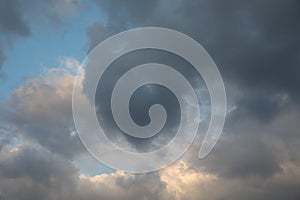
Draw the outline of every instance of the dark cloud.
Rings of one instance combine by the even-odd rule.
[[[11,150],[3,149],[0,153],[0,198],[14,200],[45,199],[49,200],[60,199],[67,200],[72,199],[76,200],[83,199],[129,199],[167,199],[168,194],[165,187],[165,183],[161,182],[159,174],[153,174],[136,176],[119,172],[112,174],[105,174],[94,177],[80,176],[77,168],[69,161],[41,147],[23,146]]]
[[[300,17],[299,2],[295,0],[256,1],[246,2],[232,0],[228,1],[160,1],[148,2],[142,6],[137,3],[122,4],[117,1],[106,2],[101,0],[97,2],[101,10],[105,10],[107,20],[105,24],[97,23],[90,27],[87,31],[89,50],[93,48],[98,43],[114,33],[131,28],[147,26],[160,26],[178,30],[194,38],[204,46],[216,62],[224,78],[228,91],[229,103],[236,108],[228,117],[222,138],[212,153],[203,161],[195,161],[196,152],[188,162],[196,162],[195,167],[204,166],[209,172],[218,174],[226,180],[239,179],[242,193],[230,191],[227,198],[248,199],[252,192],[246,192],[242,189],[243,182],[252,181],[254,185],[267,178],[272,180],[263,189],[253,192],[257,199],[263,199],[263,194],[275,198],[276,194],[283,197],[289,184],[294,188],[295,184],[293,177],[290,183],[281,183],[275,177],[286,172],[283,163],[294,162],[298,159],[299,152],[295,146],[299,140],[292,126],[294,122],[281,124],[282,130],[278,133],[279,121],[286,115],[294,110],[298,113],[300,70],[299,72],[300,60],[299,21]],[[136,58],[123,62],[122,64],[134,63],[141,58],[141,54],[137,54]],[[277,188],[278,184],[283,188],[271,196],[269,188]],[[149,94],[143,92],[141,102],[147,101]],[[298,194],[294,189],[290,199],[296,199]],[[115,78],[119,75],[114,74],[108,77]],[[141,116],[138,111],[131,114]],[[226,199],[226,195],[217,199]],[[164,95],[157,94],[161,99]],[[157,57],[151,57],[156,62]],[[194,78],[193,73],[188,78]],[[294,146],[288,146],[291,142]],[[298,117],[289,116],[294,119]]]
[[[24,19],[22,11],[17,1],[14,1],[4,0],[0,2],[0,31],[1,35],[0,40],[0,71],[6,58],[5,53],[6,48],[5,47],[7,43],[10,43],[6,40],[10,40],[10,38],[17,36],[26,37],[30,35],[30,29],[29,25],[25,19]],[[1,76],[1,70],[0,72],[0,78]]]
[[[6,58],[4,54],[2,48],[1,50],[1,45],[0,48],[0,69],[1,71],[1,68]],[[2,72],[0,71],[0,78],[2,76]]]
[[[110,99],[113,89],[116,83],[123,74],[134,67],[149,62],[160,63],[167,65],[172,66],[187,78],[194,87],[197,88],[205,88],[205,84],[201,77],[191,65],[185,60],[171,53],[149,49],[131,52],[114,61],[103,75],[98,84],[96,95],[96,107],[99,108],[97,112],[99,121],[104,128],[108,130],[108,137],[115,142],[120,141],[120,137],[126,140],[135,148],[140,151],[151,151],[161,147],[168,143],[173,138],[177,131],[180,120],[180,107],[175,95],[167,89],[161,86],[153,84],[149,84],[138,89],[131,98],[129,107],[133,120],[139,125],[144,126],[150,123],[150,119],[148,113],[150,107],[155,104],[160,104],[164,106],[169,117],[168,117],[164,128],[156,135],[150,138],[145,139],[135,138],[124,133],[118,128],[113,118],[111,110]],[[199,92],[199,100],[203,104],[200,109],[204,112],[207,110],[205,100],[209,102],[209,95],[205,89],[204,92]],[[95,74],[87,69],[86,74],[85,86],[89,84],[88,76]],[[203,121],[209,116],[203,116]],[[195,76],[199,79],[190,79]],[[117,71],[116,69],[122,69],[121,71]]]
[[[11,34],[25,37],[29,35],[30,33],[30,28],[28,22],[24,19],[23,12],[20,1],[16,1],[4,0],[0,2],[0,30],[5,34]]]
[[[17,148],[8,154],[8,156],[2,155],[0,169],[2,178],[13,178],[29,177],[35,181],[40,182],[47,185],[51,183],[51,179],[54,174],[57,178],[62,179],[58,182],[66,181],[66,182],[70,181],[68,177],[72,177],[77,171],[71,163],[60,157],[52,154],[51,152],[46,150],[42,148],[34,147],[25,147]]]
[[[263,199],[268,198],[277,199],[288,198],[292,200],[298,199],[299,195],[298,189],[299,181],[299,169],[292,165],[285,166],[286,173],[277,173],[266,179],[258,179],[254,177],[248,179],[242,178],[224,178],[204,172],[181,161],[157,173],[153,173],[137,175],[127,174],[120,172],[109,174],[104,174],[92,177],[84,176],[79,176],[77,169],[70,163],[42,148],[20,147],[18,149],[10,150],[2,150],[1,154],[0,175],[0,195],[2,199],[33,199],[37,198],[46,199],[75,199],[140,199],[185,199],[192,200],[201,198],[214,200],[223,199],[253,199]]]
[[[285,94],[298,101],[299,91],[299,67],[300,62],[299,58],[300,52],[299,46],[300,42],[298,35],[300,34],[299,21],[300,16],[299,7],[299,2],[296,0],[257,1],[243,2],[233,0],[224,2],[214,0],[212,1],[191,1],[187,2],[181,1],[150,1],[145,4],[133,3],[124,5],[115,1],[98,1],[99,7],[107,12],[108,22],[101,30],[97,36],[97,30],[94,26],[94,37],[89,37],[90,45],[101,40],[115,32],[134,27],[147,26],[161,26],[181,31],[191,36],[203,45],[213,57],[219,68],[226,82],[239,86],[245,93],[242,98],[236,102],[250,113],[260,117],[272,118],[276,112],[278,105],[282,102],[273,102],[274,95]],[[260,96],[256,101],[248,103],[242,99],[251,95],[252,96]],[[90,27],[88,36],[92,36],[92,29]],[[257,107],[253,110],[253,103]],[[273,9],[268,9],[271,4]],[[266,95],[261,96],[261,92]],[[270,105],[266,107],[263,105]]]
[[[72,192],[75,192],[76,176],[78,172],[74,165],[62,158],[53,154],[45,149],[38,147],[28,147],[20,147],[9,151],[6,149],[1,152],[0,177],[0,196],[5,199],[34,199],[38,198],[43,199],[55,199],[57,198],[64,199],[65,197],[72,198]]]
[[[300,30],[299,21],[300,16],[299,0],[256,0],[247,2],[235,0],[224,1],[218,0],[190,1],[173,0],[159,1],[100,1],[95,1],[108,20],[103,24],[98,22],[87,29],[88,52],[99,42],[113,34],[129,28],[141,26],[163,26],[184,32],[203,44],[216,62],[225,80],[230,104],[236,107],[228,116],[225,128],[221,138],[211,154],[203,160],[197,160],[200,139],[181,161],[159,172],[137,175],[118,172],[90,177],[82,175],[73,162],[82,151],[82,147],[74,131],[71,109],[71,99],[73,76],[68,73],[51,75],[41,78],[33,78],[14,92],[9,103],[1,105],[0,144],[0,199],[66,199],[211,199],[285,199],[298,200],[300,180],[299,97],[299,34]],[[148,88],[141,88],[133,97],[131,105],[133,119],[139,124],[147,124],[148,120],[147,111],[149,106],[158,100],[170,108],[170,128],[177,124],[177,106],[173,96],[163,89],[153,87],[154,92],[150,93]],[[124,72],[131,66],[151,61],[163,63],[180,68],[180,66],[189,67],[180,60],[169,55],[163,56],[158,52],[135,52],[138,58],[131,54],[114,63],[115,67],[122,64]],[[30,29],[21,7],[15,5],[9,14],[14,14],[15,23],[7,25],[0,20],[0,28],[5,27],[5,34],[12,34],[17,36],[26,37],[26,26],[30,34]],[[104,81],[104,93],[97,93],[96,101],[103,109],[101,115],[108,117],[110,107],[104,99],[108,98],[111,85],[123,72],[115,74],[109,71]],[[126,138],[139,150],[152,149],[151,145],[130,138]],[[198,90],[200,82],[193,82],[195,75],[193,70],[182,70]],[[108,118],[105,122],[107,128],[115,131],[112,119]],[[19,1],[1,1],[11,6]],[[56,12],[48,11],[49,16],[54,16]],[[0,61],[6,57],[0,54]],[[50,1],[53,6],[58,1]],[[20,140],[28,145],[20,145]],[[87,79],[91,72],[87,71]]]
[[[243,137],[232,136],[224,135],[223,138],[227,136],[227,138],[223,140],[220,140],[220,145],[216,146],[214,153],[205,160],[204,160],[202,164],[207,166],[207,169],[219,174],[221,176],[229,178],[240,177],[244,178],[251,177],[255,177],[264,178],[273,176],[273,175],[282,171],[281,166],[281,161],[269,146],[268,142],[262,141],[262,138],[267,136],[260,132],[258,133],[253,133],[251,129],[251,132],[246,133]],[[242,130],[239,130],[239,132],[233,134],[240,134]]]

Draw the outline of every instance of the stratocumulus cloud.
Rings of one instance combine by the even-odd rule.
[[[10,53],[20,42],[29,38],[39,41],[43,38],[36,35],[37,27],[48,28],[58,35],[68,34],[62,27],[89,9],[95,9],[99,16],[87,15],[87,19],[94,19],[81,30],[86,36],[86,53],[92,50],[97,44],[113,34],[133,27],[160,26],[177,30],[189,35],[204,46],[216,62],[224,79],[231,111],[228,115],[222,136],[212,152],[204,159],[198,160],[197,155],[201,142],[201,135],[182,158],[169,167],[156,172],[144,174],[131,174],[108,169],[91,158],[81,143],[75,129],[72,116],[72,94],[75,71],[81,68],[79,59],[60,55],[60,62],[54,67],[52,62],[42,76],[24,72],[26,77],[18,87],[11,89],[9,97],[0,101],[0,199],[18,200],[23,199],[69,200],[84,199],[208,199],[216,200],[223,199],[299,199],[300,171],[299,105],[300,27],[300,6],[298,0],[256,0],[249,2],[231,0],[227,1],[208,0],[198,1],[181,1],[165,0],[143,1],[134,0],[127,2],[121,0],[111,1],[107,0],[77,1],[25,1],[4,1],[0,2],[0,67],[3,62],[2,71],[8,70],[10,62]],[[97,108],[98,120],[104,120],[107,129],[111,131],[110,138],[138,151],[148,151],[169,141],[178,121],[177,103],[171,94],[159,87],[145,87],[138,91],[133,98],[131,108],[133,119],[140,125],[148,124],[147,107],[157,101],[166,106],[171,116],[166,127],[169,133],[159,141],[144,142],[130,137],[118,137],[119,131],[113,127],[113,120],[109,113],[105,94],[110,91],[110,86],[121,74],[108,71],[103,81],[105,87],[99,85],[95,100]],[[175,67],[184,66],[184,72],[197,86],[202,84],[188,63],[169,54],[151,50],[145,50],[126,55],[111,65],[112,69],[122,65],[124,70],[138,64],[151,61],[161,62]],[[88,88],[88,79],[91,73],[88,69],[81,76],[82,89]],[[209,95],[204,87],[196,87],[204,101]],[[20,65],[20,71],[29,67]]]

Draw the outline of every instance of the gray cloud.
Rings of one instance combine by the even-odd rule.
[[[15,1],[3,0],[0,4],[0,15],[1,19],[0,20],[0,24],[1,32],[4,32],[4,34],[11,34],[26,37],[30,34],[30,28],[28,23],[24,18],[22,9],[19,1]]]
[[[5,152],[9,155],[2,155],[1,158],[1,166],[0,164],[1,177],[9,179],[10,178],[15,179],[13,178],[29,177],[35,181],[40,182],[47,185],[51,183],[51,179],[53,175],[57,176],[56,178],[62,179],[59,181],[69,181],[66,177],[70,176],[76,173],[76,170],[73,165],[64,159],[58,156],[52,154],[51,152],[41,148],[28,146],[30,147],[21,147],[14,150],[17,152],[10,151],[12,152]],[[4,154],[5,150],[1,153]]]
[[[236,101],[239,105],[258,117],[271,118],[276,112],[279,102],[274,102],[272,96],[280,94],[286,94],[298,101],[299,91],[297,85],[299,85],[299,47],[300,42],[298,36],[300,32],[299,20],[296,20],[300,17],[299,6],[299,2],[295,0],[288,0],[240,2],[235,0],[223,2],[214,0],[212,1],[191,1],[187,2],[179,1],[152,1],[142,6],[137,3],[125,4],[127,5],[120,4],[116,1],[97,1],[100,8],[106,10],[108,18],[108,22],[98,35],[95,33],[99,30],[95,29],[94,37],[89,38],[90,43],[96,42],[101,40],[112,33],[134,27],[145,26],[161,26],[181,31],[191,36],[203,45],[213,57],[224,77],[226,82],[240,86],[240,89],[250,91],[250,95],[244,94],[242,98]],[[244,97],[251,95],[254,102],[246,102]],[[272,9],[268,9],[268,5],[272,5]],[[92,34],[91,27],[88,36]],[[124,19],[128,23],[122,23]],[[262,93],[266,95],[261,96]]]
[[[137,175],[127,174],[120,172],[109,174],[104,174],[92,177],[79,175],[77,170],[72,164],[42,148],[22,147],[17,150],[11,151],[1,150],[1,164],[0,195],[2,199],[33,199],[38,198],[50,200],[59,199],[123,199],[185,199],[192,200],[201,198],[214,200],[225,199],[257,199],[263,199],[268,198],[277,199],[288,198],[292,200],[298,199],[299,195],[298,189],[299,181],[299,168],[289,163],[286,164],[284,173],[279,172],[266,179],[262,179],[254,176],[248,179],[236,177],[232,178],[228,177],[224,178],[201,170],[197,167],[195,168],[182,161],[178,162],[170,167],[157,173],[153,173]]]
[[[82,199],[138,199],[168,199],[165,197],[170,196],[166,191],[165,183],[161,182],[159,174],[153,174],[137,176],[118,172],[110,175],[105,174],[94,177],[83,176],[79,176],[79,171],[71,162],[41,147],[22,146],[11,150],[3,148],[0,154],[0,195],[1,199],[19,200],[36,199],[45,199],[47,200],[62,199],[66,200],[71,199],[77,200]]]
[[[23,16],[19,6],[18,5],[17,6],[15,1],[4,0],[0,2],[0,31],[1,35],[0,40],[0,70],[6,58],[5,53],[4,53],[6,49],[5,47],[7,43],[10,43],[6,40],[10,40],[11,37],[18,36],[25,37],[29,36],[30,32],[29,24],[26,22]]]
[[[0,69],[1,69],[4,62],[6,58],[4,54],[2,48],[1,50],[1,45],[0,48],[0,67],[1,65]],[[2,76],[2,72],[0,70],[0,78]]]
[[[161,51],[151,50],[147,50],[135,51],[135,52],[127,54],[116,60],[103,75],[98,85],[96,96],[96,105],[99,109],[97,113],[99,121],[104,128],[108,130],[109,135],[106,135],[114,142],[126,140],[130,146],[135,148],[139,151],[150,151],[161,147],[168,143],[173,137],[176,134],[180,118],[179,104],[172,92],[161,86],[150,84],[142,87],[134,93],[130,102],[130,111],[137,124],[146,125],[150,122],[148,111],[151,105],[159,103],[164,106],[169,116],[166,122],[164,129],[158,134],[148,139],[135,138],[124,133],[118,128],[113,118],[110,107],[110,97],[114,86],[123,73],[138,65],[151,62],[158,63],[162,63],[173,67],[186,77],[193,77],[197,72],[191,67],[189,63],[173,54]],[[190,79],[191,84],[197,88],[205,87],[204,82],[200,76],[197,75],[198,79]],[[203,88],[204,92],[199,92],[199,101],[204,102],[209,98],[209,94]],[[89,83],[88,77],[94,73],[87,68],[86,77],[84,84],[87,87]],[[208,110],[203,102],[202,111]],[[123,70],[115,72],[115,68]]]
[[[32,140],[47,148],[49,150],[64,156],[69,159],[71,158],[77,153],[83,150],[81,143],[76,135],[72,117],[72,111],[71,107],[74,76],[59,69],[55,72],[50,72],[46,77],[39,77],[29,78],[26,83],[13,93],[11,97],[10,102],[5,105],[8,109],[4,109],[3,121],[16,129],[22,133],[23,139]]]
[[[73,76],[69,73],[31,79],[24,85],[14,92],[9,102],[1,107],[1,121],[10,127],[0,128],[0,199],[86,199],[216,199],[284,199],[299,200],[300,166],[299,111],[299,2],[295,0],[272,0],[246,2],[209,0],[205,1],[167,1],[132,1],[128,2],[118,1],[96,1],[99,7],[107,16],[107,24],[97,23],[87,29],[88,45],[89,51],[100,41],[115,33],[128,28],[140,26],[163,26],[181,31],[191,36],[204,45],[216,62],[226,82],[230,104],[237,107],[228,116],[224,132],[220,141],[210,155],[203,160],[198,160],[197,155],[200,139],[178,163],[158,172],[140,175],[123,174],[119,172],[91,177],[83,176],[74,164],[77,154],[82,152],[82,147],[76,135],[71,134],[73,130],[71,107],[71,97]],[[163,103],[168,102],[172,96],[163,96],[164,91],[156,90],[156,95],[142,105],[148,90],[137,93],[132,107],[135,120],[142,124],[147,122],[144,110],[158,96]],[[133,63],[149,61],[157,52],[147,56],[140,52],[138,60],[132,55],[119,61],[125,68]],[[171,57],[154,56],[157,62],[165,62],[171,66],[182,62]],[[106,81],[109,86],[121,74],[109,74]],[[138,148],[145,148],[145,144],[138,141],[130,140]],[[27,146],[15,144],[15,138],[28,144]],[[187,76],[194,79],[193,71],[186,70]],[[21,14],[19,20],[26,28],[26,21]],[[111,120],[105,121],[109,129]],[[100,101],[103,107],[108,108],[106,104]],[[171,128],[177,119],[172,119]],[[169,104],[171,110],[177,106]],[[107,97],[99,94],[98,99]],[[10,32],[15,31],[20,29],[11,28]]]
[[[181,161],[165,169],[158,172],[139,175],[125,174],[119,172],[91,177],[81,175],[73,161],[77,157],[72,153],[78,153],[76,141],[71,139],[68,128],[49,130],[55,125],[69,127],[68,118],[71,122],[69,103],[73,76],[65,72],[58,71],[58,73],[51,73],[42,78],[34,78],[16,91],[12,97],[10,112],[16,111],[17,115],[8,115],[5,119],[17,128],[17,135],[22,136],[28,145],[21,145],[14,148],[9,146],[11,140],[5,142],[0,154],[0,196],[4,199],[30,199],[38,197],[44,199],[123,199],[188,199],[192,200],[201,198],[208,199],[248,199],[252,198],[261,199],[265,198],[280,199],[287,197],[291,199],[298,199],[299,172],[300,154],[298,150],[300,143],[298,136],[299,125],[297,121],[300,113],[291,105],[290,109],[277,116],[268,124],[261,123],[253,118],[244,118],[233,116],[239,114],[239,110],[229,115],[228,123],[220,141],[212,153],[203,160],[197,160],[198,144],[193,147]],[[43,129],[35,131],[39,123]],[[7,113],[7,109],[1,109]]]
[[[107,12],[107,24],[96,23],[88,29],[87,35],[89,39],[89,49],[93,48],[96,44],[114,33],[130,28],[144,26],[161,26],[181,31],[191,36],[203,45],[213,57],[219,68],[225,80],[228,91],[229,103],[237,108],[228,117],[222,139],[213,152],[206,160],[199,162],[195,161],[196,152],[189,162],[195,162],[196,167],[205,166],[207,170],[222,177],[227,181],[237,178],[242,182],[247,182],[258,177],[255,183],[265,178],[272,178],[278,174],[284,173],[283,163],[290,162],[298,162],[298,152],[295,147],[287,146],[291,142],[298,144],[297,133],[291,129],[293,124],[284,124],[280,133],[275,134],[277,127],[272,130],[267,129],[280,122],[281,118],[294,110],[298,114],[299,90],[299,43],[299,2],[294,0],[258,1],[244,2],[231,0],[226,2],[216,1],[154,1],[148,9],[135,3],[125,5],[112,1],[97,1],[100,8]],[[136,58],[123,61],[122,65],[129,65],[142,57],[138,53]],[[237,194],[231,191],[233,196],[238,199],[248,199],[250,194],[245,195]],[[256,191],[258,196],[268,193],[269,187],[261,191]],[[149,94],[144,93],[139,101],[147,101]],[[281,192],[287,192],[283,183]],[[292,199],[296,198],[297,193],[293,191],[293,195]],[[272,187],[279,183],[270,183]],[[278,191],[277,196],[284,196]],[[116,74],[108,77],[116,78]],[[268,9],[271,4],[273,9]],[[279,140],[282,144],[276,144]],[[296,116],[290,117],[295,120]],[[189,78],[194,77],[193,73]]]
[[[75,189],[77,169],[68,161],[65,160],[58,156],[54,155],[50,152],[42,148],[36,147],[20,147],[12,151],[2,150],[1,154],[0,177],[0,196],[4,199],[34,199],[38,198],[43,199],[55,199],[59,198],[61,199],[72,198],[72,193],[71,188]]]

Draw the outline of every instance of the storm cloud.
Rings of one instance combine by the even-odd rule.
[[[224,130],[219,141],[212,152],[204,159],[198,160],[197,155],[202,140],[199,136],[190,150],[176,163],[160,171],[146,174],[129,174],[117,171],[111,173],[101,172],[97,175],[83,174],[78,163],[80,156],[87,154],[80,141],[73,124],[71,103],[74,73],[69,66],[77,68],[80,62],[75,59],[67,59],[63,68],[53,68],[43,77],[28,77],[24,84],[12,92],[8,101],[0,103],[0,199],[76,199],[210,199],[214,200],[227,199],[285,199],[298,200],[300,196],[299,190],[300,182],[299,94],[300,76],[300,2],[296,0],[263,0],[245,1],[231,0],[225,1],[217,0],[185,1],[181,0],[123,1],[94,0],[88,3],[94,4],[105,19],[95,23],[86,29],[87,43],[87,53],[100,42],[113,34],[130,28],[148,26],[158,26],[175,29],[189,35],[205,47],[216,63],[224,79],[230,108]],[[98,113],[110,134],[112,139],[122,133],[114,128],[114,122],[110,113],[107,99],[113,83],[129,68],[145,62],[158,62],[167,64],[182,71],[191,81],[197,89],[207,89],[189,64],[169,54],[162,55],[159,51],[138,51],[127,55],[113,63],[104,80],[99,81],[96,105],[103,108]],[[0,63],[4,61],[6,39],[13,37],[30,37],[30,25],[34,20],[25,14],[28,7],[17,1],[1,1],[0,23],[1,33]],[[167,128],[176,128],[178,117],[177,103],[173,96],[164,89],[153,86],[151,93],[146,86],[136,93],[131,104],[132,117],[138,124],[145,125],[149,120],[147,110],[151,104],[158,102],[166,105],[170,115]],[[144,142],[124,136],[127,141],[139,151],[148,151],[155,147],[151,141]],[[63,1],[65,6],[56,6],[58,1],[49,1],[46,5],[73,10],[69,4],[80,5],[73,1]],[[82,85],[88,84],[90,73],[87,69]],[[123,66],[123,71],[114,74],[113,68]],[[173,136],[171,132],[162,143],[163,144]],[[206,98],[208,93],[199,93],[200,98]],[[56,11],[53,20],[58,14],[62,11]],[[39,7],[37,1],[31,4]]]

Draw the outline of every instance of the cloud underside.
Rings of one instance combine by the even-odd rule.
[[[287,198],[296,199],[299,195],[298,188],[300,177],[300,154],[298,150],[300,143],[298,136],[299,125],[297,121],[300,113],[292,107],[283,111],[268,124],[262,123],[255,118],[239,119],[238,121],[232,112],[229,116],[229,122],[234,119],[234,123],[227,125],[220,141],[210,155],[203,160],[197,160],[198,143],[186,153],[184,157],[169,167],[157,172],[137,175],[124,173],[119,171],[92,176],[82,173],[75,161],[82,155],[86,154],[80,143],[77,135],[73,133],[73,128],[70,105],[72,88],[74,77],[73,72],[70,72],[70,66],[79,65],[75,59],[65,58],[66,68],[53,68],[43,77],[27,79],[27,83],[14,92],[8,105],[2,108],[6,114],[5,118],[6,132],[6,140],[1,140],[0,167],[0,196],[5,199],[99,199],[202,199],[250,199],[254,196],[258,199],[270,198],[275,199]]]
[[[246,2],[230,0],[226,1],[207,0],[203,1],[159,1],[116,1],[93,1],[107,18],[106,24],[98,22],[90,26],[86,31],[89,51],[101,41],[112,34],[128,28],[143,26],[163,26],[181,31],[192,37],[202,44],[212,56],[222,73],[226,85],[229,106],[236,108],[228,115],[223,134],[212,153],[206,159],[198,160],[197,155],[201,142],[197,140],[194,146],[178,162],[160,171],[146,174],[128,174],[118,171],[96,175],[89,175],[82,172],[77,162],[81,156],[88,156],[75,131],[72,117],[71,98],[75,75],[73,70],[81,66],[76,59],[66,57],[62,59],[62,67],[50,69],[43,77],[28,77],[24,84],[14,91],[8,101],[0,103],[0,200],[45,199],[45,200],[64,199],[192,199],[285,199],[298,200],[300,196],[299,189],[300,181],[299,94],[300,45],[299,2],[295,0],[272,0]],[[30,28],[23,14],[28,6],[13,6],[13,1],[4,1],[9,14],[22,13],[8,19],[0,19],[1,32],[7,37],[30,37]],[[129,139],[136,149],[145,149],[146,146]],[[5,48],[0,48],[0,64],[5,60]],[[139,101],[147,99],[150,94],[146,92]],[[97,104],[102,105],[100,92]],[[130,64],[135,58],[130,58],[125,62]],[[84,78],[88,79],[89,73],[88,68],[86,73]],[[1,39],[0,47],[6,46]],[[136,116],[144,116],[137,111]],[[140,59],[149,59],[140,55]],[[107,113],[102,113],[101,117],[105,117]],[[195,77],[190,72],[190,79]],[[117,75],[111,74],[112,80]],[[63,1],[67,4],[74,1]]]

